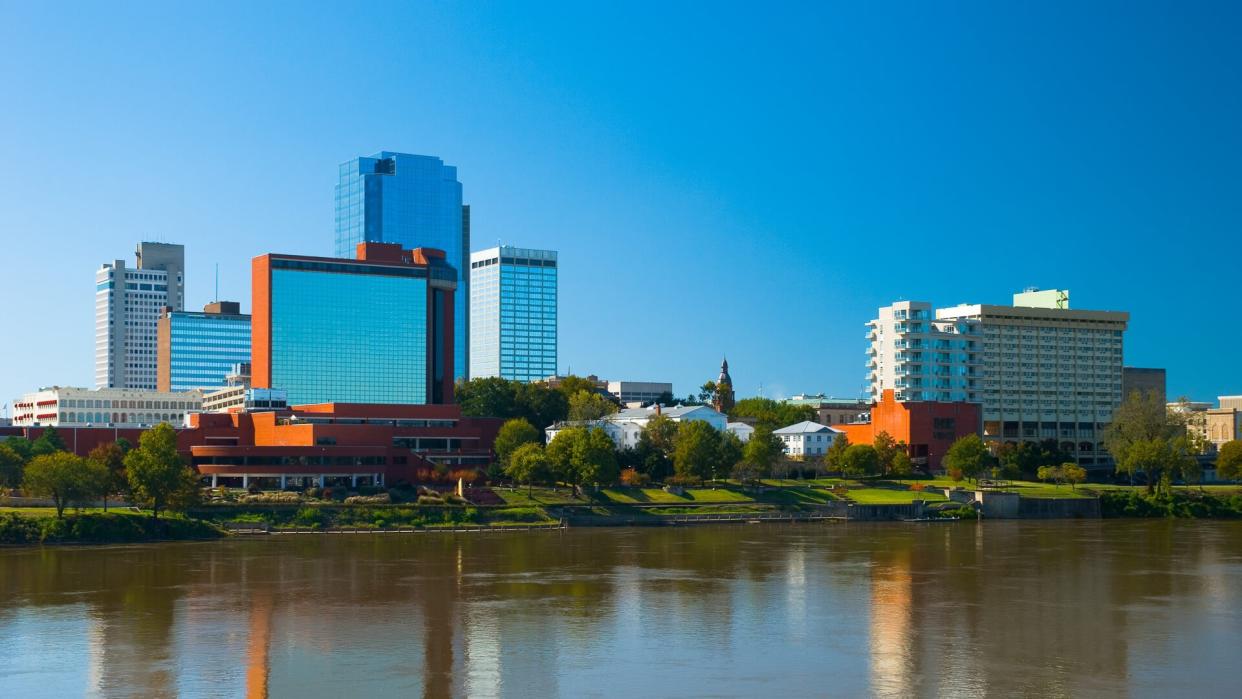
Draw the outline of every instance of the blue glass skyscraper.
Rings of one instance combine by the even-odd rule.
[[[440,158],[383,151],[370,157],[360,157],[341,164],[335,192],[336,213],[335,256],[339,258],[355,258],[357,244],[364,242],[396,243],[407,249],[426,247],[444,250],[449,264],[459,270],[469,270],[469,208],[462,205],[462,189],[455,167],[446,165]],[[462,272],[454,298],[454,378],[467,377],[469,349],[469,275]]]

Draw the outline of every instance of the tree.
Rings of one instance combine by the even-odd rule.
[[[571,485],[615,483],[619,473],[614,442],[602,428],[588,428],[574,426],[561,430],[547,447],[548,463],[556,477]]]
[[[743,485],[759,483],[763,478],[770,474],[759,466],[744,459],[736,464],[733,468],[731,474],[733,478],[739,481]]]
[[[679,423],[673,458],[675,474],[683,479],[692,479],[707,480],[713,477],[720,457],[719,432],[709,423],[698,420],[689,420]]]
[[[101,467],[71,453],[59,451],[36,456],[26,467],[22,487],[30,495],[52,498],[58,518],[63,518],[63,511],[66,505],[84,503],[98,496],[106,481],[106,471]]]
[[[708,380],[701,386],[697,397],[699,402],[705,403],[711,400],[715,397],[718,387],[714,380]]]
[[[472,417],[525,418],[540,431],[557,422],[566,419],[568,408],[567,397],[561,391],[540,385],[507,380],[497,377],[488,377],[461,382],[456,387],[455,400],[461,407],[463,415]]]
[[[1232,440],[1222,445],[1219,449],[1215,465],[1218,478],[1229,480],[1236,480],[1242,477],[1242,440]]]
[[[569,397],[568,419],[575,421],[596,421],[618,411],[618,405],[611,400],[594,391],[581,390]]]
[[[890,467],[889,474],[895,476],[903,476],[910,475],[913,471],[913,464],[911,459],[904,447],[900,449],[895,453]]]
[[[1064,465],[1055,466],[1053,465],[1044,465],[1037,468],[1037,476],[1040,481],[1053,481],[1059,486],[1065,477]]]
[[[508,420],[503,424],[498,432],[494,442],[494,449],[502,466],[507,465],[510,455],[520,446],[530,443],[542,443],[541,433],[526,418],[513,418]]]
[[[567,400],[582,391],[586,391],[590,393],[599,393],[599,389],[596,383],[588,379],[571,374],[560,379],[556,389],[564,395]]]
[[[193,502],[199,491],[195,472],[187,466],[176,448],[176,436],[172,427],[165,422],[141,434],[138,448],[131,450],[124,459],[127,478],[133,498],[151,509],[153,518],[157,520],[161,510],[183,507]]]
[[[728,413],[730,419],[749,418],[753,419],[756,429],[763,428],[774,430],[801,422],[815,420],[815,410],[812,406],[787,404],[770,399],[758,397],[739,399]]]
[[[863,476],[876,473],[878,466],[878,457],[875,449],[872,445],[859,444],[849,446],[845,451],[842,458],[842,471],[846,474],[853,476]]]
[[[568,399],[562,392],[542,385],[530,383],[515,383],[514,394],[517,414],[511,417],[524,417],[541,431],[553,424],[566,419],[568,412]]]
[[[63,441],[55,427],[49,426],[43,430],[42,434],[32,443],[32,453],[34,456],[50,454],[59,451],[65,451],[66,447]]]
[[[1067,462],[1062,464],[1061,469],[1063,479],[1071,484],[1071,489],[1076,491],[1076,485],[1084,481],[1087,475],[1086,469],[1073,462]]]
[[[573,463],[573,447],[576,442],[584,437],[586,430],[582,427],[574,426],[561,429],[548,444],[546,450],[547,461],[553,478],[558,481],[572,485],[576,483],[576,474]]]
[[[574,445],[573,456],[573,463],[579,483],[597,485],[602,484],[606,485],[616,483],[619,473],[614,442],[602,428],[592,428]]]
[[[664,415],[657,415],[649,419],[639,437],[637,448],[639,464],[636,468],[656,480],[662,480],[673,473],[673,457],[679,424]]]
[[[977,434],[970,434],[957,439],[946,452],[943,463],[947,470],[951,469],[959,471],[966,478],[975,479],[988,467],[991,457],[986,446]]]
[[[22,457],[22,463],[29,463],[35,456],[33,443],[24,437],[10,437],[4,441],[4,445],[16,452],[18,456]]]
[[[725,431],[718,433],[716,461],[713,465],[713,477],[722,480],[728,478],[732,471],[733,467],[743,459],[744,446],[739,437],[733,433]]]
[[[784,456],[784,445],[781,439],[767,429],[757,429],[743,448],[742,461],[752,467],[754,473],[758,474],[758,478],[770,476],[773,465]]]
[[[499,377],[485,377],[459,383],[455,390],[455,399],[465,416],[474,417],[493,417],[508,418],[517,416],[516,388],[515,383]]]
[[[898,450],[897,442],[885,431],[881,431],[875,435],[872,445],[876,453],[878,471],[887,474],[891,469],[893,460]]]
[[[660,393],[652,404],[657,405],[671,405],[675,399],[671,391],[664,391]]]
[[[1191,447],[1189,441],[1177,446],[1173,442],[1186,433],[1185,416],[1180,411],[1169,411],[1155,390],[1144,394],[1134,390],[1114,412],[1112,421],[1104,436],[1105,444],[1115,461],[1117,472],[1130,474],[1131,478],[1140,473],[1145,476],[1148,493],[1154,492],[1157,483],[1166,484],[1170,482],[1173,473],[1183,461],[1179,453]]]
[[[26,460],[21,454],[6,443],[0,443],[0,487],[11,488],[19,486],[21,483]]]
[[[504,469],[505,475],[517,482],[526,484],[530,493],[533,484],[537,482],[542,483],[550,479],[551,475],[548,458],[542,445],[537,442],[525,442],[515,448],[509,456],[507,464]]]
[[[822,457],[826,468],[830,472],[842,472],[844,469],[844,453],[851,446],[847,434],[842,434],[833,441]]]
[[[117,442],[99,444],[88,454],[87,459],[101,468],[105,474],[101,496],[103,500],[104,509],[106,513],[108,495],[123,490],[127,485],[124,466],[124,460],[125,452]]]

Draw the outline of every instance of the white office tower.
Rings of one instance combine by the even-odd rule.
[[[557,252],[502,246],[471,253],[470,274],[470,325],[469,374],[471,378],[496,377],[527,382],[555,375],[557,359]]]
[[[1068,291],[1029,291],[1014,295],[1014,306],[968,304],[935,310],[926,302],[901,302],[879,309],[878,318],[869,322],[868,376],[873,400],[878,400],[883,390],[892,389],[897,400],[912,401],[938,400],[976,402],[982,404],[985,439],[1008,442],[1057,440],[1062,449],[1073,454],[1085,466],[1109,463],[1102,441],[1103,433],[1122,397],[1123,335],[1129,316],[1126,312],[1070,310]]]
[[[105,264],[96,271],[95,388],[125,388],[155,390],[157,386],[157,328],[162,309],[167,306],[176,311],[184,311],[184,246],[177,244],[143,242],[138,244],[136,252],[137,268],[127,268],[123,260]]]

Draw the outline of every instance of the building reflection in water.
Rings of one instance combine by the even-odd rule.
[[[1195,672],[1195,662],[1225,658],[1242,640],[1242,529],[1223,526],[1178,527],[1170,523],[989,523],[985,524],[776,526],[454,535],[300,537],[294,539],[92,549],[8,550],[0,559],[0,645],[39,648],[48,661],[0,671],[6,696],[35,696],[40,686],[64,686],[63,677],[38,676],[78,665],[82,693],[93,696],[386,696],[469,697],[691,694],[746,696],[762,693],[920,696],[1125,694],[1137,677],[1211,695],[1210,673]],[[1182,648],[1180,664],[1159,663]],[[80,619],[75,635],[63,618]],[[1142,674],[1160,666],[1159,678]]]

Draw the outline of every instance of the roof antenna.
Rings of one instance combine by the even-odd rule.
[[[218,291],[219,287],[219,266],[218,261],[215,265],[215,286],[214,297],[213,301],[218,303],[219,299],[219,295]]]

